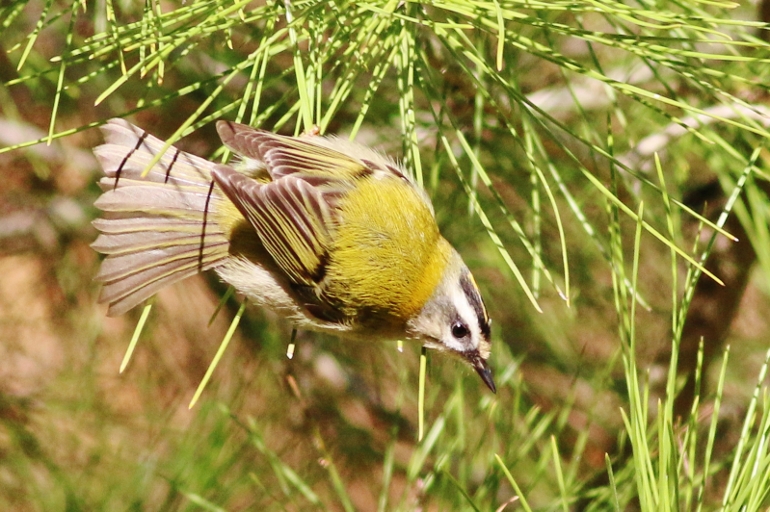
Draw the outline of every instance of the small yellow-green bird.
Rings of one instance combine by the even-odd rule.
[[[145,176],[141,176],[163,149],[165,143],[122,119],[112,119],[102,129],[107,142],[94,150],[106,174],[99,183],[104,192],[95,204],[105,215],[93,223],[101,233],[92,247],[106,256],[96,279],[104,284],[100,301],[109,304],[108,315],[120,315],[156,293],[160,288],[209,268],[253,302],[287,319],[295,328],[332,333],[344,338],[372,341],[407,339],[460,357],[471,366],[494,393],[496,389],[487,361],[490,353],[490,320],[474,279],[458,253],[440,235],[430,200],[399,164],[366,147],[340,139],[309,135],[297,137],[282,136],[221,120],[216,126],[223,143],[241,158],[237,165],[218,165],[170,146]]]

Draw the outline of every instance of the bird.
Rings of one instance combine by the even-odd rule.
[[[163,287],[210,269],[254,304],[275,312],[295,329],[330,333],[342,339],[369,341],[410,340],[457,357],[471,367],[493,393],[497,391],[488,360],[490,353],[490,319],[479,288],[461,256],[440,233],[429,197],[400,163],[370,148],[345,139],[309,134],[285,136],[229,121],[217,121],[216,128],[222,143],[238,157],[230,164],[218,164],[177,149],[123,119],[115,117],[101,127],[106,142],[93,150],[105,174],[98,182],[103,192],[94,204],[103,214],[92,223],[100,233],[91,247],[105,255],[95,280],[103,285],[99,302],[108,304],[108,316],[120,315],[143,302]]]

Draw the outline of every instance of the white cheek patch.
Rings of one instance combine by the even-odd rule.
[[[464,352],[469,349],[458,340],[452,336],[450,328],[444,336],[444,347],[454,352]]]

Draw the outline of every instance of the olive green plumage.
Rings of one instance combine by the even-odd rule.
[[[489,355],[489,320],[477,287],[463,261],[438,231],[431,205],[424,192],[411,182],[398,164],[367,148],[345,141],[314,136],[286,137],[227,122],[219,122],[217,128],[223,143],[241,157],[239,165],[218,165],[169,147],[151,169],[146,168],[163,148],[163,142],[122,120],[111,120],[103,129],[107,143],[94,149],[107,175],[99,183],[105,192],[95,204],[106,213],[94,225],[102,232],[93,247],[107,256],[97,277],[104,285],[101,300],[110,304],[109,314],[122,314],[170,283],[206,269],[213,269],[253,302],[276,311],[299,328],[330,332],[352,339],[413,339],[460,356],[474,367],[491,389],[495,389],[486,361]]]

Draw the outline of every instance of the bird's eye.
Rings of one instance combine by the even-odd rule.
[[[461,322],[457,321],[452,325],[452,334],[455,338],[460,339],[466,337],[469,333],[467,326]]]

